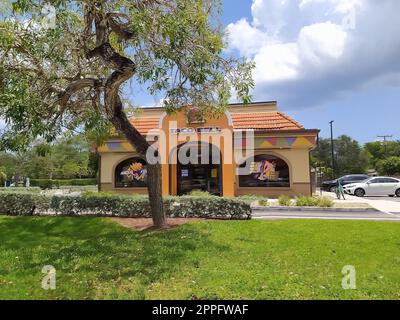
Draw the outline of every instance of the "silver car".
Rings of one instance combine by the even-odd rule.
[[[343,187],[345,193],[356,196],[360,197],[369,196],[395,196],[400,197],[400,180],[396,178],[386,177],[373,177],[359,183],[350,184]]]

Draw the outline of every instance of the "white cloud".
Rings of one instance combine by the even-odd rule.
[[[400,61],[398,57],[400,50],[400,25],[396,14],[400,11],[400,1],[393,0],[253,0],[252,9],[252,21],[243,19],[227,26],[229,50],[234,50],[256,62],[254,77],[256,83],[255,96],[256,100],[267,99],[279,99],[285,107],[292,108],[316,105],[324,101],[339,96],[345,92],[365,88],[369,84],[378,82],[396,84],[400,83]]]
[[[347,33],[338,25],[328,22],[310,25],[303,27],[300,31],[297,43],[299,54],[304,62],[307,62],[313,65],[317,65],[323,68],[323,64],[329,61],[333,62],[336,60],[340,59],[344,52],[347,38]]]
[[[299,5],[300,9],[304,9],[311,5],[320,4],[328,4],[332,10],[333,12],[342,13],[348,13],[353,10],[362,6],[362,1],[364,0],[302,0]]]
[[[278,35],[282,29],[288,22],[281,18],[289,11],[292,1],[290,0],[283,0],[268,2],[261,0],[254,0],[251,8],[253,17],[253,24],[257,27],[265,28],[270,35]]]
[[[279,44],[265,45],[254,58],[257,67],[255,70],[253,75],[256,83],[271,82],[277,82],[296,79],[298,77],[299,63],[300,63],[299,58],[298,47],[296,43],[286,43],[284,44]]]
[[[242,19],[233,24],[228,24],[227,29],[228,35],[236,35],[231,37],[228,36],[230,46],[240,49],[240,53],[245,56],[248,56],[257,51],[263,47],[267,41],[267,36],[260,30],[256,28],[252,27],[246,19]]]

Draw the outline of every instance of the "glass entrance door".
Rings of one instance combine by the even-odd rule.
[[[187,194],[195,190],[206,191],[212,194],[217,195],[222,195],[220,165],[211,165],[196,164],[180,165],[178,164],[177,176],[178,188],[178,195],[182,195]]]
[[[182,164],[178,161],[177,168],[177,194],[180,195],[188,194],[195,190],[205,191],[215,195],[222,195],[222,185],[221,156],[219,149],[210,144],[200,143],[195,143],[191,145],[183,145],[179,148],[185,147],[185,149],[179,149],[179,152],[184,150],[187,156],[193,155],[194,163]]]
[[[178,194],[187,194],[194,190],[208,191],[207,182],[207,166],[201,165],[193,165],[189,164],[184,166],[179,166],[178,173]]]

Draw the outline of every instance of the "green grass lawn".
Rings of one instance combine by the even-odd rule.
[[[0,299],[215,299],[400,299],[400,223],[334,221],[286,221],[198,222],[162,232],[139,232],[124,228],[105,218],[60,218],[0,217]],[[357,290],[342,290],[341,285],[342,276],[341,271],[344,265],[355,265],[357,272]],[[43,265],[53,265],[57,271],[57,289],[48,291],[41,289],[42,269]]]

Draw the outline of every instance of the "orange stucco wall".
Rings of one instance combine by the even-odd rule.
[[[193,141],[201,141],[206,143],[210,143],[218,147],[221,153],[221,160],[232,155],[225,153],[233,153],[232,144],[232,137],[233,129],[226,114],[220,117],[208,119],[206,123],[192,124],[187,123],[186,113],[184,111],[173,115],[165,116],[162,121],[162,131],[166,133],[165,140],[159,144],[165,145],[165,149],[175,151],[178,146],[186,142]],[[177,165],[162,164],[163,184],[163,195],[177,195]],[[222,188],[224,196],[235,196],[235,191],[234,184],[235,180],[234,163],[226,163],[222,160]],[[195,133],[187,134],[169,135],[170,129],[183,128],[189,127],[195,129],[205,127],[216,127],[224,129],[224,139],[220,139],[220,135],[216,134],[201,134]],[[168,164],[172,156],[166,152],[169,159]]]
[[[212,144],[219,148],[221,155],[222,189],[223,195],[228,197],[249,194],[256,194],[268,196],[278,196],[282,194],[294,195],[303,194],[307,195],[311,193],[309,165],[309,153],[311,149],[310,145],[294,144],[292,148],[285,147],[259,146],[254,154],[271,154],[279,157],[286,161],[289,167],[290,177],[290,188],[240,188],[236,176],[236,166],[233,162],[234,149],[233,134],[233,129],[229,113],[217,118],[208,119],[206,123],[196,124],[187,124],[187,114],[183,111],[173,115],[160,114],[160,128],[165,134],[159,134],[159,148],[162,158],[162,191],[164,196],[177,194],[177,164],[171,164],[172,156],[169,151],[188,141],[200,141]],[[116,166],[122,161],[136,155],[134,149],[127,146],[125,139],[118,139],[125,151],[113,151],[100,148],[101,160],[100,174],[101,180],[100,186],[101,190],[125,193],[146,193],[146,189],[129,188],[119,189],[114,188],[114,174]],[[220,133],[198,135],[196,132],[188,134],[170,134],[170,129],[194,128],[217,127],[223,129],[224,139],[220,139]],[[286,137],[283,133],[277,132],[268,134],[273,137]]]

